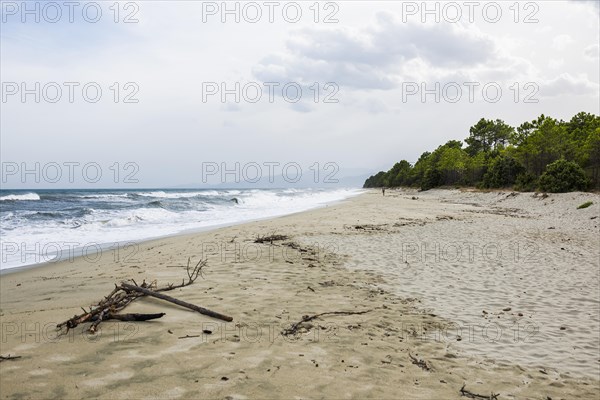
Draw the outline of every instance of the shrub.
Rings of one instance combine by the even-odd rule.
[[[427,190],[440,186],[442,181],[442,173],[438,169],[430,167],[426,169],[421,184],[421,190]]]
[[[587,201],[589,202],[586,202],[577,207],[577,209],[583,209],[587,208],[593,204],[593,202],[591,201]]]
[[[547,166],[545,172],[540,176],[539,183],[540,188],[542,191],[558,193],[582,190],[586,189],[588,185],[588,181],[584,171],[579,165],[574,162],[563,159],[560,159],[548,165]]]
[[[515,190],[525,192],[534,192],[538,184],[538,179],[535,175],[525,172],[518,175],[516,179],[515,186],[514,185]]]
[[[519,174],[524,173],[524,168],[518,161],[511,157],[501,156],[496,159],[483,177],[483,187],[490,188],[500,188],[514,185]]]

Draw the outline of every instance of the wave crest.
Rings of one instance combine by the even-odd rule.
[[[40,200],[40,196],[36,193],[32,192],[34,193],[18,194],[14,194],[3,196],[0,197],[0,201],[33,201]]]

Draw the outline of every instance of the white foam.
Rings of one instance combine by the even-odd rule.
[[[86,195],[80,196],[81,198],[88,199],[112,199],[125,198],[129,195],[126,193],[122,194],[102,194]]]
[[[0,201],[5,201],[9,200],[16,201],[33,201],[40,200],[39,194],[35,193],[28,193],[26,194],[14,194],[3,196],[0,197]]]
[[[137,195],[148,197],[161,198],[189,198],[197,196],[216,196],[220,194],[215,191],[209,191],[187,192],[171,192],[167,193],[163,191],[152,191],[148,192],[136,192]]]

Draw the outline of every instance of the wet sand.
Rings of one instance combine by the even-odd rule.
[[[478,394],[500,393],[499,398],[597,398],[600,394],[599,210],[600,195],[579,193],[532,197],[533,193],[492,192],[488,193],[436,190],[427,192],[387,191],[384,198],[377,190],[323,209],[211,231],[151,241],[118,252],[104,252],[96,260],[82,258],[4,275],[0,278],[1,355],[21,355],[20,359],[0,362],[0,398],[7,398],[407,398],[461,398],[461,387]],[[183,279],[187,257],[208,259],[203,278],[192,285],[169,293],[175,297],[234,317],[233,323],[221,322],[156,299],[141,299],[127,308],[127,312],[166,312],[162,319],[140,323],[104,322],[98,335],[86,334],[84,325],[57,339],[54,326],[100,300],[122,279],[156,280],[160,286]],[[341,311],[361,314],[327,314],[298,325],[298,334],[285,336],[280,333],[307,315]],[[273,233],[287,235],[290,239],[262,244],[253,244],[255,237]],[[593,200],[593,206],[577,211],[578,204]]]

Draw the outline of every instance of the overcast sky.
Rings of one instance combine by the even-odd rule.
[[[1,47],[1,154],[3,167],[60,164],[66,174],[65,162],[97,163],[105,176],[98,186],[165,187],[202,182],[202,163],[294,163],[299,163],[306,174],[311,164],[333,162],[340,167],[339,176],[374,173],[402,159],[416,161],[420,154],[452,139],[464,139],[479,118],[499,118],[514,126],[543,114],[567,120],[580,110],[599,114],[599,10],[597,1],[554,1],[478,3],[470,7],[464,3],[427,2],[430,11],[437,7],[439,13],[423,14],[422,3],[357,1],[315,2],[227,3],[232,13],[224,15],[221,2],[165,1],[112,2],[78,3],[71,11],[59,1],[57,7],[38,4],[40,22],[23,11],[21,2],[2,2]],[[36,187],[30,175],[23,184],[17,174],[4,177],[3,187]],[[135,170],[127,162],[135,163],[137,185],[125,184],[122,176]],[[116,185],[105,179],[114,172],[116,161],[121,174]],[[52,185],[41,183],[45,187],[70,186],[64,178]],[[102,4],[102,16],[96,17],[96,4]],[[36,103],[36,81],[39,85],[40,102]],[[229,90],[222,102],[221,88]],[[422,100],[422,88],[431,90]],[[97,102],[96,91],[98,87],[103,91]],[[87,83],[87,98],[81,91]],[[32,91],[23,97],[22,88]],[[236,82],[240,88],[236,102]],[[57,100],[57,87],[63,95]]]

